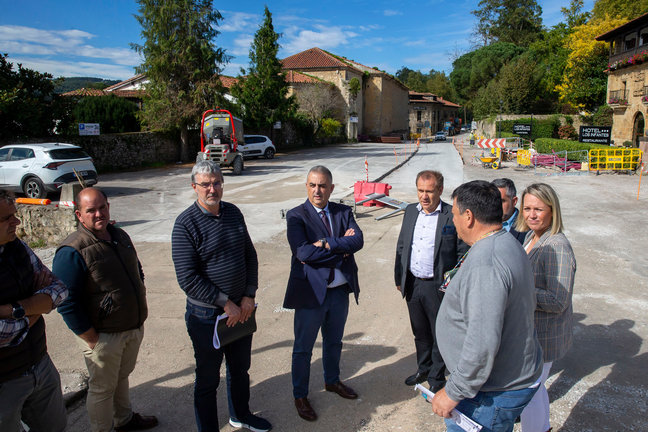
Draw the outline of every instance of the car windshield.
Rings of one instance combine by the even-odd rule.
[[[89,156],[85,151],[79,148],[63,148],[61,149],[53,149],[48,152],[52,159],[57,160],[68,160],[77,159],[88,158]]]

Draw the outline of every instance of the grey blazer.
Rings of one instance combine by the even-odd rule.
[[[543,234],[528,255],[534,271],[536,297],[537,303],[535,311],[535,325],[539,341],[542,347],[544,362],[552,362],[563,357],[572,344],[573,322],[572,297],[576,264],[574,253],[569,242],[563,233],[551,235],[550,230]],[[528,244],[534,233],[530,230],[525,239],[524,246]]]

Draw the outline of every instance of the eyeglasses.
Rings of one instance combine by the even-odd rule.
[[[223,185],[222,182],[215,182],[211,183],[207,182],[208,183],[193,183],[196,185],[200,187],[206,189],[210,189],[212,186],[215,190],[216,189],[222,188]]]

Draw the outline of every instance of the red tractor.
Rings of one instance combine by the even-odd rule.
[[[202,116],[200,136],[201,140],[201,150],[197,156],[197,161],[206,160],[211,160],[219,164],[220,167],[231,167],[234,175],[240,175],[244,169],[243,154],[239,151],[238,147],[245,144],[244,139],[244,133],[242,120],[233,116],[230,111],[223,109],[218,108],[205,111]]]

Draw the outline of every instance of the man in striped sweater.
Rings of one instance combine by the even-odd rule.
[[[246,336],[218,349],[214,348],[212,339],[216,317],[224,312],[228,314],[227,325],[232,326],[239,322],[245,322],[251,317],[255,304],[254,298],[258,285],[258,264],[256,251],[252,243],[242,214],[238,208],[230,203],[222,201],[224,179],[218,165],[211,161],[199,161],[193,168],[191,178],[197,200],[176,219],[172,235],[172,254],[178,282],[187,295],[185,318],[188,332],[193,344],[196,363],[196,376],[194,390],[194,405],[198,431],[219,431],[216,397],[220,378],[220,368],[224,356],[228,372],[229,423],[234,427],[256,431],[269,431],[272,425],[263,418],[253,415],[249,408],[249,370],[251,359],[252,335]]]

